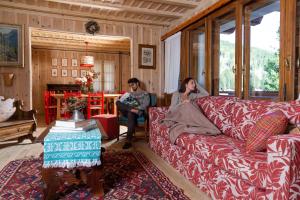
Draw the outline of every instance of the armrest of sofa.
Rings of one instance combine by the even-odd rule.
[[[168,109],[168,107],[150,107],[149,112],[149,121],[150,127],[152,123],[155,124],[159,123],[164,117],[165,119],[165,114],[167,113]]]
[[[292,134],[288,134],[284,135],[273,136],[269,138],[267,146],[267,150],[268,158],[267,156],[268,166],[268,173],[270,180],[267,180],[267,199],[299,199],[300,197],[300,141],[300,135]]]

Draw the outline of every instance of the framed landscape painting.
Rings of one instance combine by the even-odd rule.
[[[150,69],[155,69],[156,67],[156,46],[152,45],[139,44],[138,56],[139,68]]]
[[[0,24],[0,66],[22,67],[23,67],[23,37],[22,26],[20,25],[16,25]]]

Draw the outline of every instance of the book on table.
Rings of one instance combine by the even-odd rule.
[[[96,121],[94,120],[86,120],[82,121],[66,120],[56,120],[55,125],[55,127],[59,127],[72,128],[84,127],[92,125],[96,125]]]
[[[88,120],[77,122],[79,121],[61,120],[57,120],[55,124],[56,125],[50,128],[49,132],[63,133],[68,132],[80,132],[84,131],[84,132],[97,128],[97,125],[95,120]]]

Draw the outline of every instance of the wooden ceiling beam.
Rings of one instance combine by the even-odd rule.
[[[125,5],[102,2],[97,1],[83,0],[45,0],[47,1],[60,3],[64,4],[77,5],[81,6],[88,7],[103,9],[118,11],[123,11],[127,12],[143,14],[147,15],[151,15],[167,17],[174,18],[176,19],[182,17],[183,15],[179,13],[174,12],[162,11],[151,9],[136,7],[129,6]],[[144,2],[139,2],[142,3]]]
[[[118,17],[110,16],[106,16],[97,14],[93,14],[89,13],[76,11],[66,10],[58,8],[52,8],[33,5],[29,5],[25,3],[12,3],[8,1],[2,1],[0,0],[0,7],[2,7],[25,10],[51,14],[65,15],[67,16],[85,18],[89,18],[101,20],[117,21],[118,22],[133,23],[137,23],[149,25],[166,26],[170,25],[169,24],[164,22],[164,23],[151,20],[143,20],[131,18]]]
[[[196,8],[199,4],[199,2],[195,2],[186,0],[143,0],[145,1],[149,1],[153,2],[166,4],[179,6],[183,6],[189,8]]]

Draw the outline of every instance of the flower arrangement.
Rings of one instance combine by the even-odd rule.
[[[86,108],[87,104],[86,99],[77,97],[69,97],[66,101],[63,106],[63,113],[68,112],[73,112],[75,110],[81,110],[85,108]]]
[[[93,70],[91,70],[87,72],[86,76],[80,78],[76,78],[75,81],[75,83],[81,85],[81,88],[82,92],[86,93],[87,92],[93,92],[93,80],[98,78],[98,77],[100,73],[101,72],[96,72]]]

